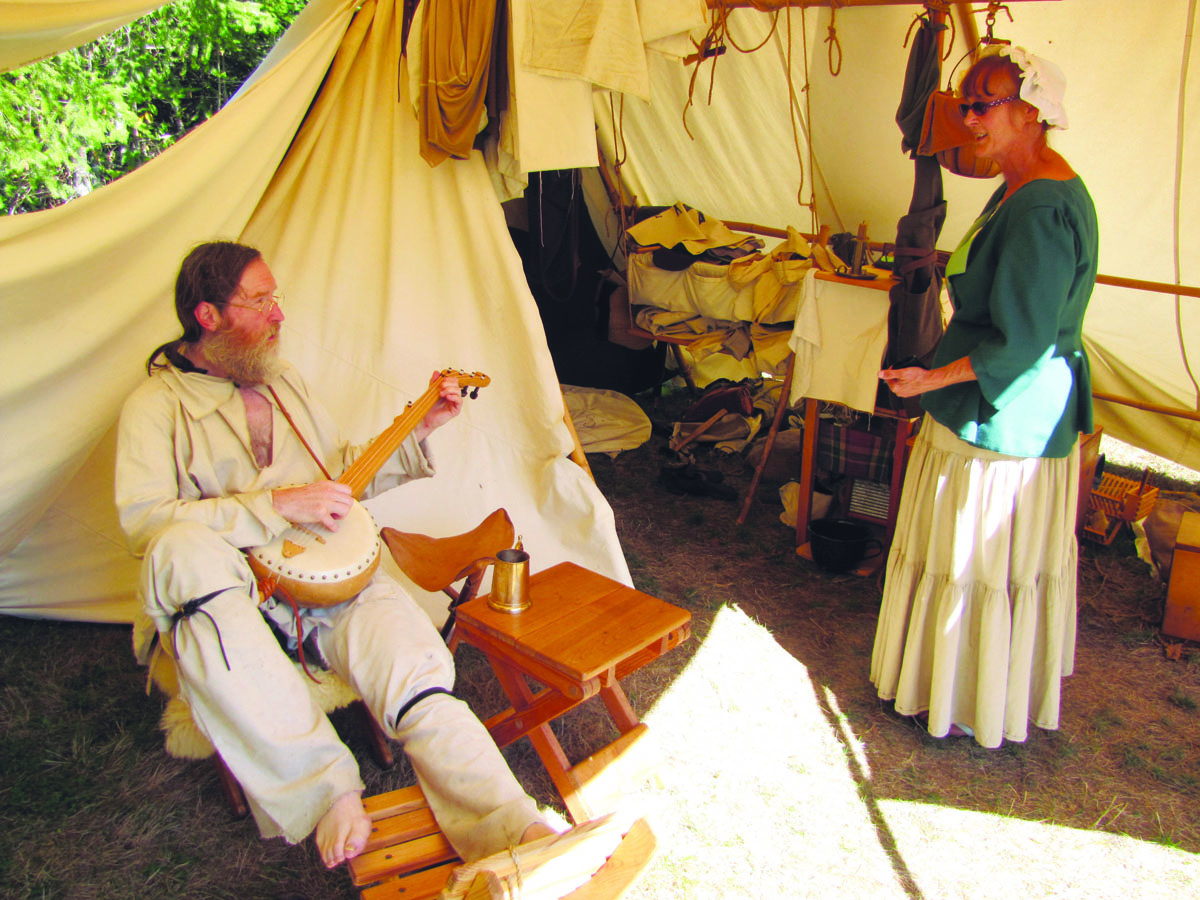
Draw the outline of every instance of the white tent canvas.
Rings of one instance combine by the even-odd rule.
[[[380,523],[441,535],[468,529],[496,507],[506,507],[538,569],[568,558],[628,583],[611,511],[585,471],[566,457],[572,448],[560,392],[537,313],[486,169],[479,157],[431,169],[421,160],[399,60],[400,26],[392,3],[314,0],[249,86],[212,119],[142,169],[64,207],[0,221],[4,335],[4,492],[0,610],[15,614],[112,621],[132,618],[135,564],[125,548],[111,503],[112,427],[124,396],[139,382],[148,350],[179,332],[170,298],[177,263],[194,243],[216,237],[241,239],[262,249],[288,297],[284,347],[352,438],[366,441],[425,388],[431,372],[449,367],[485,373],[492,382],[455,422],[429,439],[439,474],[369,503]]]
[[[627,581],[610,509],[580,468],[565,458],[571,442],[543,333],[482,156],[430,169],[419,157],[406,77],[399,64],[398,3],[313,0],[252,81],[225,109],[156,160],[118,182],[60,208],[0,221],[0,314],[4,329],[0,612],[124,622],[132,614],[134,571],[111,507],[112,423],[150,348],[176,334],[169,298],[174,269],[191,244],[214,237],[242,238],[261,247],[288,295],[287,350],[353,438],[365,440],[423,388],[430,371],[449,366],[487,372],[494,382],[454,425],[434,436],[439,476],[381,497],[376,514],[386,524],[444,533],[467,527],[495,506],[507,506],[540,568],[568,558]],[[676,57],[642,45],[704,15],[703,0],[605,0],[632,12],[646,78],[615,52],[625,103],[611,103],[604,66],[558,77],[528,63],[525,49],[547,0],[512,0],[516,111],[509,149],[543,167],[591,166],[597,158],[586,123],[595,115],[606,157],[625,156],[622,177],[643,204],[686,203],[718,218],[812,231],[818,222],[846,231],[867,220],[874,240],[887,240],[908,204],[913,172],[893,120],[908,55],[903,40],[918,6],[874,6],[783,12],[760,51],[722,56],[711,88],[703,70],[683,128],[690,72]],[[1190,77],[1197,0],[1163,0],[1134,7],[1118,0],[1016,2],[996,33],[1057,62],[1067,74],[1071,128],[1053,139],[1093,192],[1101,223],[1102,273],[1181,284],[1197,284],[1196,80]],[[1102,287],[1095,294],[1085,328],[1098,391],[1193,410],[1199,401],[1187,354],[1197,338],[1195,300]],[[0,3],[0,62],[9,68],[61,48],[149,5],[127,0],[66,4]],[[1111,435],[1200,468],[1195,428],[1189,422],[1097,402],[1098,420]],[[939,245],[952,248],[995,185],[946,175],[949,216]],[[772,14],[740,9],[730,16],[731,32],[743,48],[758,45],[772,28]],[[825,37],[835,26],[841,72],[832,75]],[[596,201],[592,213],[602,235],[611,240],[613,220]],[[623,108],[623,140],[614,140],[610,109]],[[961,29],[946,66],[965,53]],[[816,222],[797,197],[815,202]]]

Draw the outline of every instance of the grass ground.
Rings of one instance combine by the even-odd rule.
[[[657,436],[637,451],[588,459],[612,507],[636,586],[692,611],[693,638],[624,682],[633,707],[648,723],[662,760],[657,781],[630,791],[627,804],[648,814],[661,843],[657,859],[632,895],[645,900],[696,898],[1151,898],[1200,896],[1200,647],[1186,643],[1177,659],[1168,659],[1159,635],[1164,589],[1136,557],[1128,532],[1109,547],[1086,543],[1081,549],[1077,673],[1064,682],[1062,729],[988,752],[967,739],[935,739],[879,702],[866,678],[881,590],[878,580],[827,574],[794,554],[794,532],[780,522],[777,484],[763,484],[745,527],[735,525],[739,503],[669,494],[655,484],[666,440]],[[0,618],[0,898],[112,898],[353,898],[345,873],[322,871],[310,842],[293,847],[259,838],[252,823],[230,821],[209,766],[167,757],[157,725],[162,700],[146,696],[143,672],[132,663],[127,627]],[[598,703],[593,701],[554,724],[568,755],[579,760],[616,736]],[[483,659],[468,647],[458,653],[459,693],[483,716],[506,705]],[[413,782],[404,762],[386,774],[373,767],[352,719],[335,713],[335,722],[361,759],[370,794]],[[527,741],[504,751],[516,774],[540,803],[562,809]],[[744,495],[750,474],[740,458],[699,449],[696,462],[719,471]],[[1176,473],[1170,487],[1197,490],[1192,475]]]

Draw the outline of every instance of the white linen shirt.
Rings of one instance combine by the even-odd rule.
[[[125,402],[119,422],[115,477],[115,498],[120,520],[133,553],[141,558],[154,535],[171,523],[190,520],[207,526],[239,550],[269,543],[291,524],[272,507],[272,489],[311,483],[325,477],[263,387],[257,388],[272,405],[272,460],[260,469],[253,457],[244,402],[231,380],[169,367],[158,369]],[[294,422],[331,475],[336,478],[368,445],[353,446],[340,439],[332,422],[293,367],[289,366],[271,383]],[[435,470],[422,445],[410,436],[380,469],[364,493],[366,498],[415,478],[431,476]],[[144,663],[153,634],[144,618],[135,624],[135,652]],[[289,616],[271,617],[295,639]]]

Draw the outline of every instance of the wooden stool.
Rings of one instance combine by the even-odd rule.
[[[374,825],[364,852],[347,863],[353,884],[361,889],[361,900],[424,900],[438,896],[484,898],[521,897],[527,900],[602,900],[619,897],[649,863],[657,842],[646,822],[640,818],[627,827],[611,816],[572,829],[564,834],[540,839],[467,865],[462,862],[439,829],[418,786],[414,786],[363,799],[364,806]]]

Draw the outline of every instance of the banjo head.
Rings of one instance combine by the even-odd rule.
[[[333,606],[352,598],[369,583],[380,562],[380,544],[377,525],[368,510],[356,501],[335,532],[318,525],[296,525],[271,542],[247,551],[250,567],[258,577],[278,576],[279,583],[299,605],[310,607]]]

